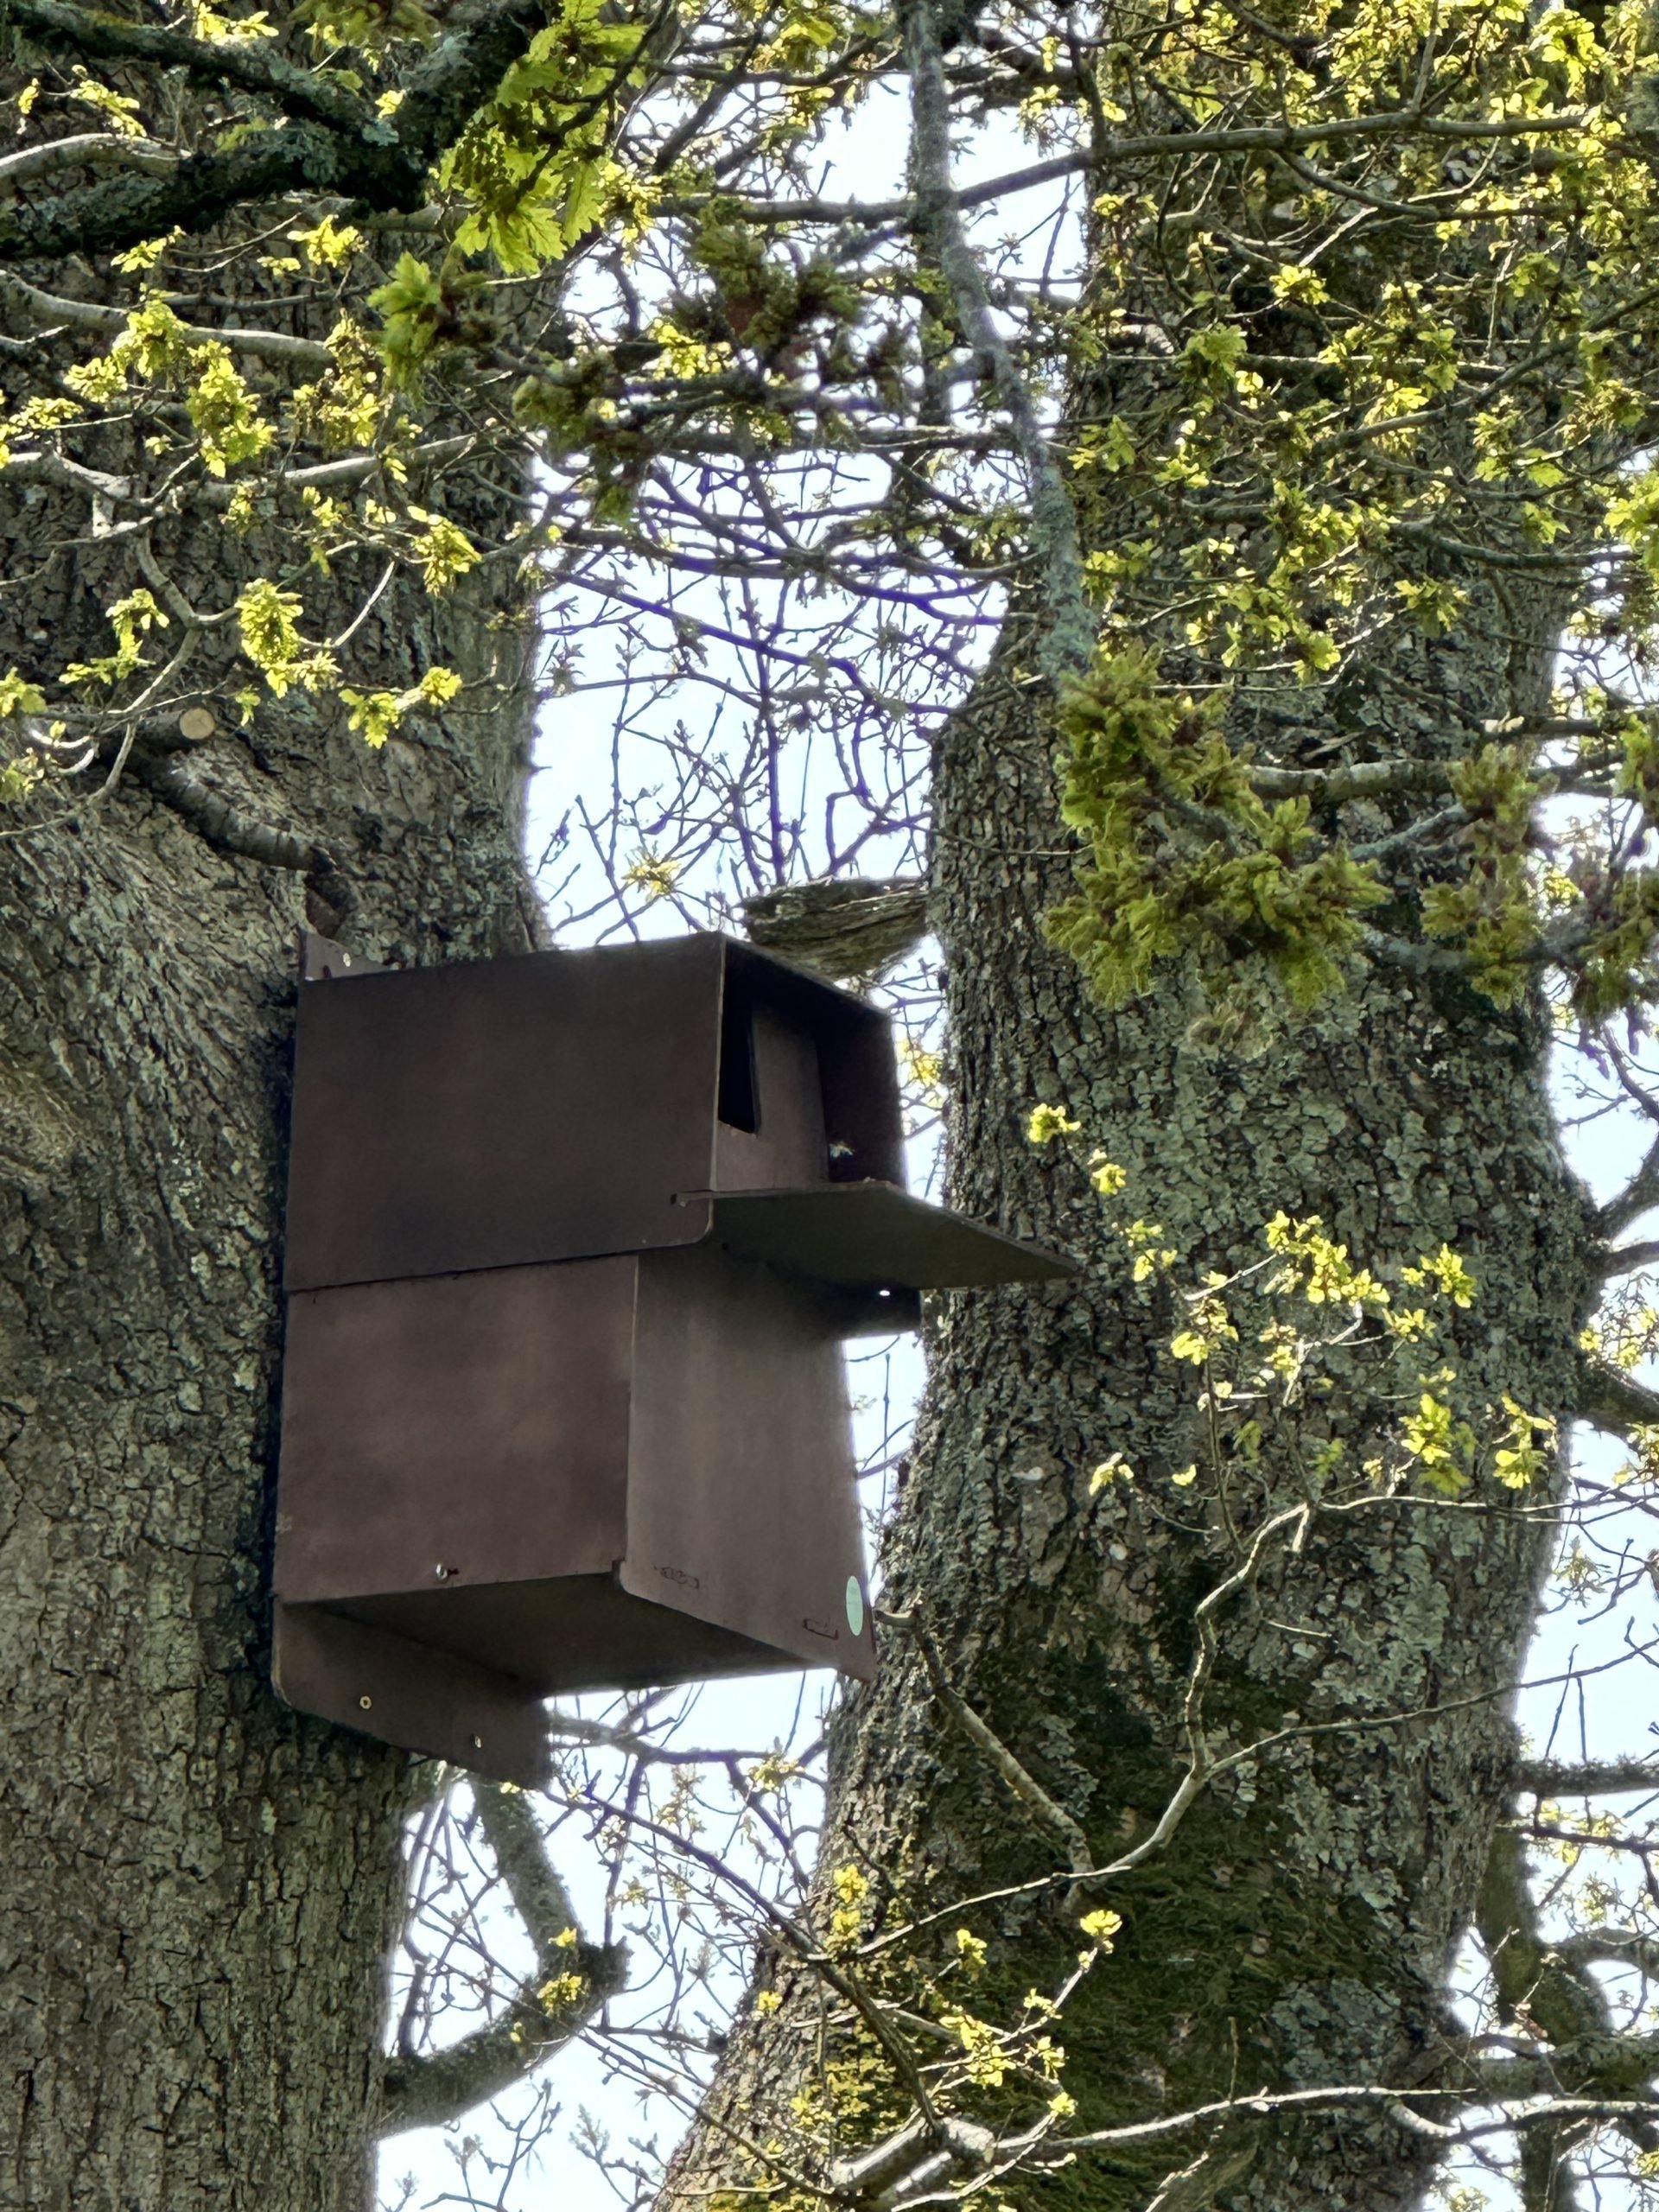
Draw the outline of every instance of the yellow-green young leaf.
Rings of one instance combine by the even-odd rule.
[[[231,467],[257,458],[275,444],[276,427],[262,416],[257,402],[237,368],[227,348],[214,345],[198,349],[190,359],[195,378],[186,394],[187,414],[198,433],[203,461],[210,474],[221,479]]]
[[[137,100],[117,92],[88,75],[84,67],[77,65],[67,97],[94,109],[112,131],[127,137],[142,137],[144,134]]]
[[[192,0],[191,25],[193,35],[200,41],[230,43],[275,39],[280,35],[276,28],[270,22],[267,11],[262,10],[247,16],[232,17],[207,4],[207,0]]]
[[[536,1994],[544,2013],[554,2015],[570,2007],[582,1998],[588,1987],[585,1979],[575,1972],[551,1978],[542,1985]]]
[[[415,542],[415,555],[421,566],[427,590],[436,596],[477,565],[481,556],[462,531],[448,518],[412,505],[408,512],[423,528]]]
[[[397,696],[386,690],[366,692],[342,686],[340,696],[347,709],[348,728],[360,735],[372,748],[380,749],[394,732],[401,718],[401,706]]]
[[[418,386],[422,368],[436,344],[448,319],[442,287],[428,264],[410,252],[402,253],[388,282],[370,293],[369,303],[385,324],[379,346],[395,382],[411,389]]]
[[[605,211],[606,197],[603,188],[604,171],[598,160],[580,164],[569,182],[560,226],[563,241],[567,245],[575,244],[588,231],[597,226]]]
[[[976,1974],[985,1967],[988,1957],[987,1942],[965,1929],[958,1929],[956,1932],[955,1941],[959,1957],[963,1966],[969,1973]]]
[[[1083,1916],[1079,1924],[1083,1931],[1101,1950],[1109,1952],[1113,1948],[1114,1938],[1121,1931],[1123,1923],[1120,1914],[1103,1907]]]
[[[1554,1416],[1531,1414],[1505,1391],[1501,1401],[1508,1420],[1505,1441],[1494,1453],[1494,1471],[1497,1480],[1506,1487],[1519,1491],[1547,1479],[1553,1467],[1559,1426]]]
[[[29,753],[6,763],[0,769],[0,804],[12,804],[22,800],[38,787],[45,773],[45,766],[38,753]]]
[[[326,214],[314,226],[289,231],[289,237],[318,268],[333,270],[345,267],[364,245],[364,234],[353,226],[338,224],[332,214]]]
[[[302,603],[298,595],[262,577],[247,585],[239,595],[235,608],[243,652],[261,673],[273,695],[281,699],[294,686],[314,692],[329,688],[339,671],[333,654],[309,647],[300,633],[297,619]]]
[[[670,896],[680,873],[681,863],[667,856],[657,855],[648,849],[643,849],[635,855],[623,872],[621,880],[626,887],[642,892],[649,904]]]
[[[142,242],[112,257],[112,265],[124,273],[142,273],[156,266],[174,243],[184,234],[175,228],[164,235]]]
[[[1444,1242],[1436,1254],[1422,1255],[1418,1265],[1402,1269],[1402,1279],[1416,1287],[1432,1283],[1459,1308],[1469,1308],[1478,1288],[1477,1281],[1459,1255]]]
[[[12,665],[0,679],[0,718],[10,718],[19,714],[37,714],[44,712],[46,703],[43,693],[37,686],[22,677],[16,667]]]
[[[1043,1103],[1033,1109],[1028,1121],[1027,1133],[1028,1142],[1036,1147],[1046,1146],[1059,1137],[1076,1133],[1081,1125],[1077,1120],[1067,1115],[1062,1108]]]

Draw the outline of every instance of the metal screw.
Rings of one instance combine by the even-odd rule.
[[[480,1736],[474,1734],[471,1737],[471,1746],[475,1750],[482,1750],[482,1739]]]
[[[359,1697],[359,1701],[360,1709],[366,1711],[372,1709],[373,1701],[371,1696],[365,1694]]]
[[[442,1580],[448,1579],[450,1570],[446,1565],[440,1563],[435,1565],[433,1571],[436,1579]]]

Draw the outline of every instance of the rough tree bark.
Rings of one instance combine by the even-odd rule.
[[[81,817],[9,842],[0,1124],[3,1198],[0,1672],[19,1757],[0,1778],[0,2193],[29,2207],[357,2206],[376,2101],[385,1961],[397,1920],[404,1761],[282,1712],[265,1686],[263,1654],[283,1082],[301,880],[215,849],[159,770],[135,769]],[[1583,1198],[1557,1155],[1542,1085],[1546,1026],[1438,980],[1374,974],[1244,1061],[1192,1043],[1196,997],[1176,970],[1146,1002],[1108,1017],[1042,937],[1042,914],[1069,887],[1045,707],[1008,681],[1017,636],[941,748],[935,907],[950,979],[954,1198],[1087,1260],[1080,1287],[943,1301],[921,1444],[885,1561],[889,1602],[924,1616],[950,1676],[1106,1855],[1146,1832],[1176,1786],[1195,1607],[1230,1556],[1166,1478],[1195,1456],[1191,1385],[1167,1357],[1172,1313],[1140,1289],[1077,1160],[1032,1154],[1023,1128],[1037,1100],[1064,1104],[1115,1159],[1193,1268],[1246,1262],[1274,1211],[1317,1212],[1365,1261],[1405,1261],[1446,1240],[1470,1260],[1481,1288],[1458,1340],[1475,1392],[1566,1413],[1594,1262]],[[1520,1516],[1397,1506],[1313,1533],[1229,1611],[1208,1724],[1234,1745],[1287,1723],[1421,1718],[1300,1742],[1200,1800],[1167,1852],[1109,1894],[1125,1930],[1067,2018],[1068,2087],[1089,2124],[1268,2085],[1435,2077],[1446,1955],[1471,1912],[1512,1759],[1500,1692],[1524,1643],[1548,1536]],[[188,763],[249,822],[276,820],[353,889],[355,940],[393,962],[514,950],[531,941],[516,855],[523,715],[486,568],[439,609],[396,585],[355,640],[369,681],[398,690],[439,661],[487,687],[375,758],[302,693]],[[914,1654],[892,1643],[883,1681],[842,1716],[828,1864],[851,1849],[902,1885],[906,1909],[1046,1874],[1054,1856],[939,1716]],[[1297,734],[1309,749],[1336,730],[1372,752],[1466,752],[1486,724],[1541,702],[1553,620],[1478,585],[1452,637],[1390,640]],[[1399,2212],[1426,2179],[1419,2152],[1351,2118],[1192,2143],[1179,2183],[1166,2154],[1080,2164],[1041,2184],[1044,2202]],[[125,544],[88,533],[79,499],[41,480],[5,491],[0,660],[24,670],[106,649],[108,601],[133,583]],[[730,2175],[720,2123],[784,2103],[810,2063],[810,1979],[777,1967],[784,2010],[741,2028],[694,2155]],[[982,1919],[994,1954],[982,2010],[1045,1983],[1077,1942],[1058,1891]],[[181,588],[223,604],[271,555],[200,516],[156,524],[152,551]],[[1357,1461],[1395,1410],[1357,1387],[1306,1414],[1306,1446],[1340,1432]],[[474,534],[490,540],[510,493],[480,485]],[[1117,1450],[1137,1476],[1091,1495],[1088,1471]],[[35,333],[15,325],[20,375]]]
[[[388,1960],[403,1901],[399,1833],[410,1763],[281,1707],[266,1678],[268,1523],[275,1427],[284,1101],[302,878],[219,850],[132,772],[105,798],[50,830],[7,838],[1,1070],[0,1686],[11,1743],[0,1795],[0,2202],[62,2212],[204,2204],[359,2212],[365,2200]],[[388,960],[429,962],[527,947],[517,836],[526,720],[519,631],[490,627],[502,596],[487,568],[442,603],[394,585],[356,639],[379,683],[401,689],[436,662],[459,668],[478,688],[372,756],[334,702],[267,702],[245,738],[232,726],[186,765],[241,815],[326,848],[355,891],[354,938]],[[106,603],[136,582],[124,539],[100,545],[75,498],[29,485],[3,495],[0,661],[29,670],[109,649]],[[212,608],[283,557],[264,533],[238,539],[209,512],[156,529],[154,554],[185,594]],[[337,628],[375,579],[346,569],[331,589]],[[482,483],[473,519],[497,536],[512,496]],[[53,366],[28,325],[16,325],[12,354]]]
[[[952,1681],[1087,1834],[1096,1865],[1149,1832],[1182,1774],[1181,1707],[1195,1645],[1194,1606],[1236,1557],[1167,1479],[1201,1452],[1192,1373],[1168,1356],[1176,1315],[1129,1281],[1129,1259],[1073,1154],[1033,1151],[1024,1128],[1034,1102],[1060,1104],[1128,1175],[1132,1211],[1155,1217],[1193,1272],[1249,1264],[1274,1213],[1318,1214],[1363,1262],[1409,1262],[1446,1241],[1466,1256],[1480,1284],[1457,1348],[1476,1395],[1571,1410],[1576,1333],[1592,1296],[1592,1238],[1581,1191],[1560,1160],[1543,1087],[1548,1027],[1535,1007],[1503,1014],[1459,985],[1374,972],[1246,1060],[1194,1043],[1198,1000],[1176,969],[1149,999],[1109,1015],[1044,939],[1043,913],[1069,887],[1046,712],[1001,680],[1018,640],[951,728],[937,765],[933,913],[944,953],[950,1029],[950,1186],[954,1203],[1076,1251],[1090,1266],[1081,1285],[941,1300],[918,1447],[884,1560],[888,1605],[925,1615]],[[1300,1741],[1199,1799],[1166,1853],[1103,1893],[1126,1926],[1059,2030],[1079,2126],[1107,2126],[1262,2088],[1446,2079],[1445,1970],[1471,1916],[1514,1758],[1503,1693],[1524,1648],[1550,1538],[1536,1519],[1397,1506],[1313,1529],[1299,1559],[1272,1550],[1257,1587],[1230,1603],[1206,1715],[1216,1744],[1232,1748],[1287,1724],[1420,1713],[1409,1725]],[[1055,1866],[1055,1847],[996,1786],[982,1753],[943,1719],[916,1656],[889,1637],[882,1680],[842,1710],[823,1864],[855,1856],[900,1886],[902,1911],[1031,1879]],[[1421,2195],[1431,2156],[1395,2131],[1347,2119],[1252,2128],[1075,2167],[1036,2184],[1037,2202],[1398,2211]],[[1463,750],[1490,718],[1538,712],[1546,680],[1551,613],[1478,588],[1455,637],[1394,639],[1324,709],[1360,757]],[[741,2174],[721,2125],[794,2091],[812,2068],[817,2020],[810,1976],[769,1965],[793,2000],[740,2034],[681,2178]],[[994,1941],[992,1984],[972,2000],[989,2018],[1064,1973],[1077,1912],[1053,1892],[963,1919]],[[1300,1420],[1305,1451],[1339,1433],[1357,1464],[1397,1413],[1356,1382]],[[1248,1529],[1298,1491],[1284,1465],[1242,1508]],[[1090,1470],[1116,1451],[1137,1472],[1090,1496]]]

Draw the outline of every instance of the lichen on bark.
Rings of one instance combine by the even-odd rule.
[[[0,1678],[15,1753],[0,1780],[0,2198],[41,2212],[207,2203],[359,2212],[368,2190],[388,1958],[403,1912],[402,1821],[412,1781],[404,1757],[286,1711],[269,1688],[267,1627],[285,1098],[305,891],[299,875],[220,852],[130,775],[103,800],[4,842],[0,1231]],[[262,711],[256,736],[198,748],[192,772],[257,818],[293,822],[351,872],[357,939],[387,957],[428,961],[523,950],[529,941],[518,842],[525,729],[522,635],[493,589],[460,588],[442,604],[399,582],[357,635],[365,669],[399,690],[435,664],[461,666],[477,688],[466,704],[371,756],[334,706],[297,694]],[[124,550],[80,543],[74,495],[0,479],[7,586],[0,599],[0,661],[23,668],[106,647],[105,607]],[[208,510],[156,530],[157,548],[181,587],[208,603],[270,554],[257,533],[239,540]],[[349,562],[330,588],[340,622],[356,613],[366,581]],[[517,493],[509,476],[482,497],[505,524]]]
[[[1081,1255],[1082,1283],[942,1298],[930,1320],[930,1377],[917,1452],[882,1557],[890,1606],[923,1609],[953,1682],[1088,1833],[1098,1863],[1151,1828],[1184,1770],[1182,1713],[1198,1603],[1228,1567],[1224,1530],[1182,1511],[1169,1477],[1194,1459],[1193,1382],[1168,1353],[1174,1314],[1130,1280],[1130,1259],[1077,1154],[1027,1144],[1031,1106],[1054,1103],[1128,1173],[1128,1192],[1194,1274],[1249,1266],[1274,1213],[1317,1214],[1360,1261],[1398,1264],[1447,1243],[1465,1257],[1479,1287],[1455,1335],[1465,1388],[1565,1416],[1574,1406],[1577,1333],[1593,1296],[1592,1232],[1582,1190],[1562,1161],[1543,1087],[1549,1026],[1535,1002],[1501,1011],[1459,982],[1357,968],[1308,1014],[1282,1007],[1266,1046],[1242,1058],[1204,1038],[1205,985],[1171,961],[1154,990],[1108,1012],[1048,940],[1045,918],[1065,889],[1049,709],[1005,677],[1018,640],[954,723],[938,761],[932,912],[945,954],[950,1040],[950,1191],[956,1204]],[[1205,1715],[1216,1739],[1236,1747],[1294,1723],[1344,1726],[1283,1745],[1199,1799],[1165,1852],[1103,1893],[1125,1927],[1058,2026],[1078,2127],[1106,2126],[1265,2088],[1454,2080],[1446,1981],[1513,1777],[1509,1700],[1553,1538],[1548,1514],[1510,1511],[1489,1485],[1473,1511],[1410,1500],[1313,1529],[1226,1611]],[[904,1881],[904,1910],[1027,1884],[1055,1866],[1054,1847],[994,1784],[981,1754],[937,1712],[921,1666],[892,1641],[880,1683],[849,1699],[837,1726],[826,1863],[854,1856]],[[1514,602],[1482,593],[1453,636],[1395,638],[1319,709],[1391,755],[1458,743],[1478,715],[1536,713],[1547,677],[1551,607],[1534,602],[1530,650],[1516,650]],[[1237,2126],[1175,2202],[1400,2212],[1426,2185],[1435,2154],[1379,2119]],[[686,2189],[741,2169],[719,2145],[722,2113],[789,2093],[812,2069],[807,1980],[795,1978],[796,2007],[749,2020],[680,2173]],[[1053,1888],[962,1916],[992,1945],[982,2013],[1052,1985],[1077,1939]],[[1011,2202],[1142,2207],[1177,2163],[1163,2144],[998,2186]],[[1358,1382],[1334,1401],[1310,1399],[1299,1423],[1306,1454],[1339,1435],[1357,1465],[1397,1422],[1398,1405]],[[1240,1481],[1246,1527],[1296,1491],[1283,1465],[1265,1496]],[[1092,1489],[1090,1471],[1117,1452],[1137,1477]]]

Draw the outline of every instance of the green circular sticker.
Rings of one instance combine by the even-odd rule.
[[[862,1633],[865,1612],[863,1596],[857,1577],[849,1577],[846,1586],[845,1604],[847,1618],[852,1634],[856,1637]]]

